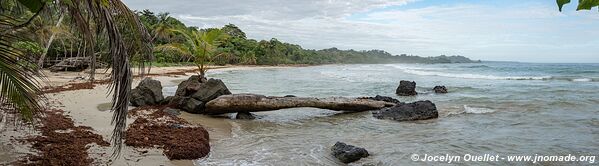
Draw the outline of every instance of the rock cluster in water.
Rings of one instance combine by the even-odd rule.
[[[401,83],[400,84],[396,90],[396,94],[402,96],[413,96],[418,94],[415,90],[416,86],[416,82],[412,81],[407,81],[403,80],[399,82]]]
[[[399,121],[403,121],[424,120],[429,119],[438,118],[438,112],[436,108],[435,104],[430,101],[426,100],[427,101],[419,101],[412,103],[402,104],[398,104],[392,107],[384,108],[380,110],[372,112],[374,117],[380,119],[387,119]]]
[[[196,75],[195,76],[191,76],[188,80],[181,82],[178,86],[175,96],[170,99],[170,104],[184,111],[192,113],[202,113],[204,107],[207,102],[216,98],[222,95],[227,95],[232,94],[221,80],[217,79],[206,79]]]
[[[130,101],[133,106],[140,107],[138,106],[155,105],[160,104],[164,98],[163,94],[162,93],[162,89],[161,82],[157,80],[154,80],[148,77],[142,80],[137,87],[131,90]]]
[[[447,88],[444,86],[435,86],[433,89],[434,92],[437,93],[448,93]]]
[[[360,158],[368,157],[369,155],[368,151],[363,148],[352,146],[354,145],[349,145],[342,142],[336,142],[334,146],[331,148],[331,152],[333,156],[339,160],[344,163],[350,163],[362,159]]]

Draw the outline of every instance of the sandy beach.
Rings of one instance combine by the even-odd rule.
[[[77,126],[87,126],[92,127],[95,133],[101,135],[105,141],[109,141],[112,131],[114,127],[110,123],[112,116],[110,109],[110,99],[109,88],[107,84],[96,84],[93,89],[88,89],[72,90],[46,94],[49,102],[48,107],[64,110],[66,116],[71,118]],[[90,158],[94,159],[93,165],[193,165],[191,160],[170,160],[162,154],[162,150],[155,148],[143,149],[145,148],[135,148],[124,146],[121,157],[115,161],[111,160],[112,146],[104,147],[93,144],[88,151]],[[31,145],[17,140],[40,134],[31,127],[24,125],[16,126],[7,121],[7,117],[12,115],[0,115],[0,130],[2,130],[2,135],[0,135],[0,164],[8,164],[19,159],[27,154],[37,153],[31,149]],[[181,112],[180,117],[193,124],[200,125],[204,127],[209,133],[211,142],[214,140],[230,137],[231,133],[231,125],[223,118],[218,118]],[[170,86],[176,86],[181,81],[194,74],[196,67],[191,66],[187,67],[152,67],[148,76],[160,81],[163,87]],[[69,86],[69,84],[84,83],[89,75],[84,72],[54,72],[44,71],[46,77],[43,81],[45,85],[54,87],[65,86]],[[246,70],[258,68],[270,68],[289,67],[287,66],[275,66],[271,67],[253,66],[214,66],[211,71]],[[96,71],[96,80],[104,80],[108,78],[110,70],[101,69]],[[133,88],[139,83],[140,77],[134,79]],[[136,119],[130,118],[127,121],[128,125]],[[186,73],[184,76],[180,73]]]

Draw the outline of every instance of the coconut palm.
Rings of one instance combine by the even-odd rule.
[[[220,29],[211,29],[198,31],[196,30],[187,30],[171,29],[171,31],[181,34],[186,37],[186,42],[182,44],[178,43],[171,43],[163,45],[156,47],[159,49],[172,49],[176,50],[185,55],[190,55],[194,56],[194,62],[197,66],[200,72],[200,76],[204,77],[206,72],[208,69],[207,65],[213,61],[217,57],[225,53],[219,53],[218,50],[219,45],[229,36]]]
[[[93,82],[96,60],[94,55],[95,37],[106,35],[108,39],[108,51],[111,57],[111,78],[112,106],[113,114],[112,123],[115,127],[110,141],[115,145],[115,155],[119,155],[126,126],[126,117],[133,73],[130,67],[130,60],[134,56],[139,56],[142,60],[139,66],[143,68],[145,63],[142,59],[148,59],[152,54],[150,38],[145,28],[134,13],[130,10],[119,0],[91,0],[83,1],[61,0],[4,0],[0,5],[12,5],[9,11],[3,6],[0,15],[0,103],[7,108],[18,110],[22,117],[32,121],[36,115],[40,115],[42,108],[38,102],[41,97],[40,88],[41,84],[36,79],[40,75],[36,70],[36,64],[28,61],[29,57],[10,44],[24,39],[19,35],[35,18],[56,12],[67,13],[73,19],[73,24],[83,41],[85,55],[92,58],[90,78]],[[32,13],[28,18],[22,19],[13,14],[18,13],[28,13]]]

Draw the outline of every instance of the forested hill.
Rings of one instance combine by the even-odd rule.
[[[462,56],[448,56],[426,57],[407,55],[391,55],[390,53],[380,50],[359,51],[351,50],[340,50],[336,48],[317,50],[303,49],[300,45],[282,42],[276,39],[258,41],[253,39],[248,39],[243,31],[233,24],[229,24],[219,29],[229,35],[226,39],[218,44],[218,49],[219,55],[214,58],[211,62],[219,65],[230,64],[265,65],[290,64],[322,64],[345,63],[466,63],[477,62]],[[155,55],[157,63],[173,63],[193,61],[193,53],[182,51],[191,46],[186,45],[185,38],[182,33],[173,33],[177,31],[206,31],[217,28],[203,29],[198,29],[197,27],[187,26],[180,21],[170,16],[166,13],[156,14],[148,10],[136,12],[154,39]]]

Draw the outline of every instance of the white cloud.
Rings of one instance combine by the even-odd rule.
[[[269,0],[257,0],[241,1],[231,0],[209,1],[180,0],[174,1],[150,0],[123,0],[129,7],[136,10],[149,9],[153,11],[169,12],[187,24],[204,28],[209,27],[219,27],[229,23],[237,24],[250,38],[263,39],[277,38],[282,41],[299,44],[305,48],[318,49],[333,47],[344,49],[383,49],[395,54],[406,53],[427,56],[460,54],[477,59],[500,60],[518,60],[529,61],[544,55],[554,57],[554,62],[572,58],[565,54],[571,51],[582,59],[593,59],[597,62],[599,58],[593,58],[595,51],[585,45],[597,43],[599,35],[595,29],[598,25],[596,11],[592,14],[576,12],[558,13],[554,3],[520,3],[516,5],[500,6],[473,4],[434,5],[408,9],[381,9],[387,7],[409,6],[412,0],[352,0],[348,1],[334,0],[299,0],[291,1]]]

